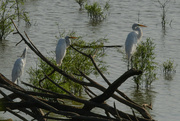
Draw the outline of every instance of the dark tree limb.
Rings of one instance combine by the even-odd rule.
[[[142,73],[142,71],[139,71],[133,70],[132,69],[126,72],[120,77],[109,86],[104,92],[104,93],[98,96],[97,96],[94,98],[89,101],[91,101],[99,103],[102,103],[106,100],[110,98],[120,85],[124,82],[130,77],[136,75],[138,75]],[[85,105],[84,108],[84,109],[89,110],[90,110],[93,108]]]
[[[24,91],[24,89],[15,84],[9,80],[0,73],[0,86],[4,86],[8,88],[4,88],[8,90],[10,89],[12,89],[14,90],[14,89],[22,91]],[[45,121],[45,119],[41,118],[43,115],[41,111],[39,110],[41,109],[35,108],[29,108],[31,109],[33,113],[32,114],[34,113],[34,117],[35,115],[37,120],[38,118],[39,120],[40,121]],[[5,98],[0,100],[0,102],[8,101],[13,102],[13,99],[18,98],[19,98],[17,94],[13,93],[14,94],[10,94],[7,98],[7,94],[5,97]],[[39,116],[37,118],[36,114],[37,115]],[[0,93],[4,95],[6,94]],[[7,109],[5,107],[4,107],[4,109]],[[11,91],[13,90],[11,90],[9,90]],[[7,110],[5,110],[3,110],[5,111]],[[6,86],[7,85],[9,86]]]
[[[110,98],[117,89],[119,86],[120,88],[120,85],[126,81],[129,77],[136,75],[142,74],[142,71],[139,71],[131,69],[132,70],[130,70],[126,72],[120,77],[115,81],[105,90],[103,94],[96,97],[90,100],[96,102],[101,103]]]
[[[94,92],[91,91],[91,90],[87,87],[86,86],[83,86],[84,87],[87,94],[89,95],[89,97],[93,98],[93,96],[97,96]],[[92,93],[90,94],[90,93]],[[91,95],[91,94],[93,94]],[[94,95],[92,96],[92,95]]]
[[[123,45],[108,45],[100,46],[102,45],[94,46],[83,46],[75,44],[72,45],[75,46],[83,48],[110,48],[123,47]]]
[[[55,85],[59,88],[65,92],[69,95],[75,97],[74,95],[59,85],[51,79],[46,75],[45,76],[46,78]]]
[[[42,87],[41,85],[42,81],[44,81],[47,77],[46,75],[43,79],[39,80],[39,86]],[[52,72],[48,74],[48,76],[52,75],[55,71],[54,69]]]

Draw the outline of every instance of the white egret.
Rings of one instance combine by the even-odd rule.
[[[125,49],[128,61],[128,71],[129,69],[129,61],[133,59],[131,58],[134,53],[136,50],[137,43],[141,40],[143,33],[140,27],[147,27],[147,26],[140,24],[135,23],[132,25],[132,29],[135,31],[130,32],[127,37],[125,44]],[[131,62],[131,68],[132,66],[132,60]]]
[[[12,82],[16,83],[16,81],[18,85],[18,77],[19,79],[22,74],[26,63],[26,59],[27,51],[28,47],[26,47],[23,52],[23,53],[20,58],[19,58],[15,61],[14,66],[12,72]]]
[[[58,42],[58,43],[56,47],[56,60],[57,66],[60,66],[62,63],[62,61],[66,53],[66,48],[67,48],[71,45],[71,41],[70,38],[74,38],[74,39],[78,37],[72,37],[66,36],[65,39],[60,39]]]

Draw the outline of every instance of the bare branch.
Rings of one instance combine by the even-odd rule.
[[[62,87],[60,86],[55,82],[46,75],[45,75],[48,80],[50,81],[59,88],[71,96],[76,97],[74,95]]]
[[[132,70],[132,69],[126,72],[115,81],[104,91],[104,93],[92,99],[91,100],[91,101],[99,103],[102,103],[109,98],[110,98],[120,85],[124,82],[130,77],[134,75],[138,75],[142,73],[141,71]],[[89,110],[93,109],[92,108],[91,106],[91,108],[88,106],[84,106],[84,109]]]
[[[99,45],[93,46],[83,46],[75,44],[72,45],[75,46],[83,48],[110,48],[123,47],[122,45],[107,45],[103,46]]]
[[[22,116],[12,111],[11,109],[7,108],[6,109],[7,111],[16,116],[20,119],[24,121],[29,121],[26,119]]]
[[[72,46],[71,45],[72,48],[81,54],[89,58],[90,58],[90,59],[92,62],[94,66],[98,72],[105,81],[107,84],[111,84],[110,83],[107,79],[102,73],[96,64],[92,56],[90,55],[88,55],[80,51]]]
[[[37,120],[44,121],[47,119],[61,120],[61,118],[57,118],[48,114],[53,113],[57,115],[63,115],[69,118],[66,120],[90,121],[94,120],[99,121],[115,121],[120,120],[125,121],[129,120],[148,121],[153,121],[150,115],[142,105],[137,104],[130,99],[123,93],[116,89],[119,87],[131,76],[140,74],[143,72],[136,70],[130,70],[126,72],[111,84],[98,67],[92,55],[89,55],[80,51],[72,46],[71,47],[78,52],[84,56],[88,57],[91,61],[96,69],[103,79],[109,86],[107,89],[94,80],[89,77],[83,72],[79,70],[80,76],[83,76],[87,82],[81,80],[65,72],[55,65],[44,56],[33,43],[28,36],[26,32],[24,32],[26,38],[21,34],[16,26],[12,20],[17,32],[21,38],[29,47],[34,53],[50,66],[54,69],[49,75],[45,74],[45,77],[38,82],[41,83],[43,79],[47,79],[57,86],[59,88],[66,92],[68,94],[61,94],[51,91],[34,86],[23,82],[23,84],[32,88],[39,90],[39,92],[27,91],[10,81],[0,73],[0,87],[10,91],[13,94],[6,94],[0,90],[1,95],[4,96],[0,100],[4,107],[0,109],[6,112],[7,108],[11,110],[15,109],[23,112]],[[55,71],[72,81],[83,86],[91,98],[90,100],[84,99],[77,97],[70,92],[66,90],[51,79],[47,76],[54,73]],[[135,115],[129,114],[117,109],[116,106],[112,107],[105,103],[110,97],[114,98],[120,103],[124,104],[134,109],[140,113],[143,118],[137,117]],[[80,103],[84,107],[76,107],[72,105],[68,105],[65,101],[67,100],[74,101]],[[90,110],[95,107],[99,108],[104,110],[106,115],[91,112]],[[103,92],[98,97],[89,87],[97,88],[96,89]],[[116,91],[124,98],[119,97],[119,96],[113,93]],[[84,46],[84,48],[93,48],[97,46]],[[47,111],[46,115],[39,109],[43,109]],[[105,47],[115,47],[115,46],[99,46],[96,48]],[[20,98],[20,101],[13,102],[15,98]],[[118,116],[120,119],[113,118]],[[116,46],[117,47],[121,46]]]

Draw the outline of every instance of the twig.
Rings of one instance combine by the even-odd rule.
[[[24,40],[20,40],[15,46],[16,46],[22,42]]]
[[[37,87],[29,84],[22,81],[21,82],[21,83],[32,88],[39,90],[43,92],[54,94],[57,95],[55,94],[59,94],[52,91],[40,88]]]
[[[119,120],[120,121],[121,121],[121,118],[116,108],[115,101],[114,104],[114,108],[116,112],[117,116],[117,117]]]
[[[90,58],[90,59],[92,62],[94,66],[98,72],[108,85],[109,83],[110,85],[110,83],[107,79],[102,73],[96,64],[92,56],[91,55],[87,55],[87,54],[80,51],[72,46],[71,45],[72,48],[81,54],[89,58]]]
[[[45,74],[46,78],[59,88],[65,92],[69,95],[75,97],[74,95],[62,87],[60,86],[55,82],[51,79]]]
[[[24,121],[29,121],[20,115],[12,111],[11,109],[7,108],[6,109],[6,110],[16,116],[20,119]]]
[[[133,114],[136,120],[137,121],[139,121],[137,118],[135,113],[133,109],[131,108]]]
[[[42,54],[36,47],[30,39],[25,31],[24,32],[27,38],[33,47],[34,49],[35,47],[35,49],[39,54],[40,56],[44,57]]]
[[[8,101],[12,101],[12,99],[4,93],[4,92],[0,90],[0,92],[4,98],[8,100]]]
[[[84,74],[82,71],[78,70],[81,74],[81,75],[87,79],[90,83],[89,87],[90,86],[91,87],[95,87],[100,90],[103,91],[106,89],[101,85],[97,83],[85,74]],[[86,86],[85,84],[84,86]]]
[[[39,80],[39,86],[42,87],[41,85],[42,81],[44,81],[47,77],[46,75],[43,79]],[[48,73],[48,76],[52,75],[55,71],[54,69],[49,75]]]
[[[143,104],[142,106],[145,108],[146,107],[152,110],[152,104],[151,103],[149,104]]]
[[[84,48],[112,48],[119,47],[123,47],[123,45],[102,45],[104,46],[100,45],[88,46],[87,46],[75,44],[72,45],[77,47]]]
[[[69,121],[71,119],[65,119],[56,117],[44,116],[44,118],[49,119],[55,120],[58,121]]]
[[[84,86],[83,87],[85,88],[85,92],[89,95],[90,98],[93,98],[93,96],[91,96],[94,95],[94,97],[97,96],[96,94],[91,91],[88,87]],[[91,93],[92,95],[90,95],[89,92]]]

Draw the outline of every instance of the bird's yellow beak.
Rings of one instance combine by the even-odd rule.
[[[141,24],[137,24],[142,27],[148,27],[146,26]]]
[[[77,39],[77,37],[76,37],[70,37],[68,38]]]

